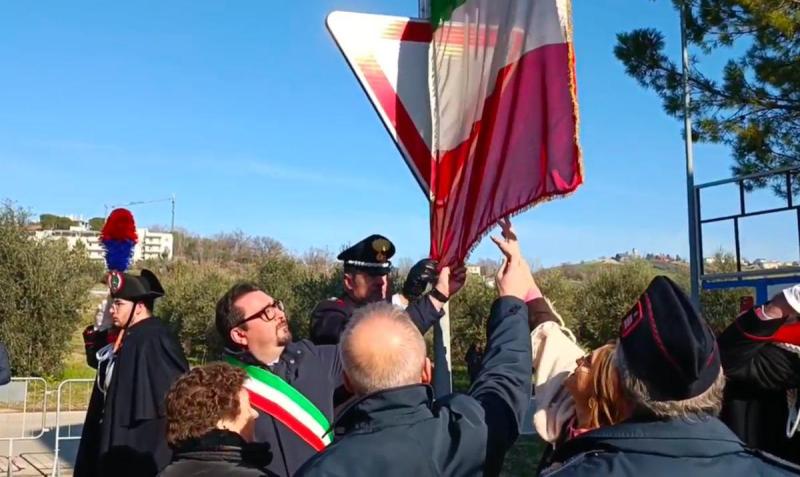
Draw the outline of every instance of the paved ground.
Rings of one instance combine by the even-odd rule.
[[[0,412],[0,475],[8,475],[8,455],[14,456],[12,463],[12,475],[21,477],[51,475],[53,470],[53,461],[55,453],[55,436],[58,428],[60,437],[79,436],[86,412],[62,412],[60,426],[56,427],[56,412],[51,412],[47,414],[43,433],[43,421],[41,412],[24,415],[18,412]],[[60,475],[70,475],[78,445],[78,440],[60,441],[59,462]],[[8,439],[24,437],[32,439],[11,441]]]

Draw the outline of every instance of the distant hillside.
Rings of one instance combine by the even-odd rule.
[[[589,276],[607,268],[618,267],[621,263],[610,260],[604,261],[587,262],[576,264],[563,264],[558,266],[540,270],[539,273],[543,273],[551,271],[559,271],[569,280],[579,282],[586,280]],[[659,274],[664,274],[672,277],[685,276],[689,274],[689,267],[687,263],[683,262],[670,262],[659,260],[653,260],[639,259],[640,262],[646,263],[651,267]]]

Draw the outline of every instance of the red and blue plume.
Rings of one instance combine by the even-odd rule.
[[[101,241],[105,250],[105,259],[109,271],[117,271],[124,272],[130,266],[135,246],[138,240],[134,219],[130,211],[123,208],[119,208],[113,210],[107,219],[101,232]]]

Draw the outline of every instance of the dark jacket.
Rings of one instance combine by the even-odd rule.
[[[777,476],[800,475],[800,468],[771,455],[748,449],[721,421],[712,417],[688,420],[682,419],[643,421],[630,421],[592,431],[570,440],[556,450],[553,457],[555,464],[542,472],[541,476],[594,476],[631,477],[636,476],[659,477],[736,477]]]
[[[338,298],[332,298],[320,302],[312,313],[309,339],[317,345],[330,344],[338,344],[340,336],[358,305],[349,297],[345,295]],[[424,295],[410,303],[406,310],[414,321],[418,323],[429,320],[430,314],[435,312],[437,319],[440,314],[434,310],[428,297]]]
[[[117,353],[109,387],[104,395],[99,387],[96,379],[85,420],[76,460],[74,475],[80,477],[107,476],[154,476],[169,463],[171,456],[166,440],[166,423],[164,399],[172,383],[182,374],[188,370],[188,364],[175,336],[163,322],[154,317],[137,323],[129,327]],[[98,371],[98,377],[103,381],[107,368],[104,362]],[[97,359],[87,359],[97,366]],[[91,347],[87,345],[87,353],[91,352]],[[99,339],[98,346],[104,342]]]
[[[333,395],[336,389],[341,387],[342,368],[338,346],[330,345],[318,346],[307,340],[287,344],[278,362],[270,366],[265,366],[248,354],[237,354],[236,358],[249,364],[259,366],[269,370],[283,379],[305,396],[323,413],[329,422],[333,421],[334,407]],[[315,452],[313,448],[287,427],[267,414],[259,411],[255,435],[256,441],[269,444],[273,459],[267,467],[270,471],[279,476],[292,476]],[[417,305],[416,310],[411,316],[418,328],[424,333],[441,317],[441,312],[437,311],[426,297]]]
[[[434,401],[432,390],[426,385],[415,385],[387,390],[362,397],[343,414],[336,424],[336,434],[333,444],[309,461],[297,474],[303,476],[413,476],[459,476],[498,475],[506,452],[516,439],[529,402],[531,351],[525,304],[516,298],[500,298],[493,306],[488,326],[488,342],[482,368],[468,394],[456,394]]]
[[[784,319],[764,320],[758,319],[756,308],[738,317],[720,336],[718,341],[727,380],[724,404],[721,418],[748,446],[761,449],[800,464],[800,432],[788,439],[786,432],[788,413],[786,390],[800,387],[800,357],[765,340],[773,335],[783,323]]]
[[[235,477],[267,477],[273,475],[264,469],[270,457],[269,450],[259,445],[248,444],[237,434],[228,431],[214,430],[200,438],[182,443],[174,448],[172,462],[160,473],[158,477],[214,477],[218,476]]]
[[[3,343],[0,343],[0,386],[4,385],[9,383],[11,379],[11,375],[10,362],[7,350]]]
[[[316,344],[320,345],[325,344],[338,344],[340,336],[357,306],[349,296],[345,294],[343,296],[324,300],[317,304],[311,315],[309,339]]]

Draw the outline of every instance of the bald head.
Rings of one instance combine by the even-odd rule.
[[[361,395],[402,386],[421,383],[426,365],[426,347],[422,335],[404,310],[387,303],[380,302],[357,309],[341,337],[341,353],[345,372],[352,392]]]

